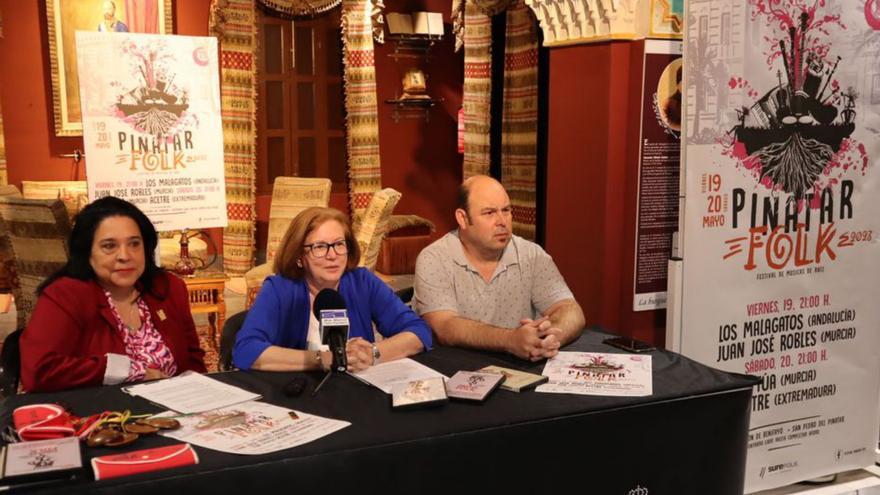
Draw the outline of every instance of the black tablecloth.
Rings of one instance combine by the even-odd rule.
[[[532,493],[568,490],[593,494],[742,494],[750,397],[756,378],[713,370],[672,352],[653,351],[653,396],[640,398],[497,391],[481,404],[454,401],[431,409],[391,410],[389,396],[346,375],[335,375],[314,398],[310,392],[324,375],[306,372],[307,388],[299,398],[284,397],[281,390],[294,373],[238,372],[215,374],[215,378],[263,395],[263,401],[309,413],[352,422],[351,426],[306,445],[271,454],[243,457],[197,447],[199,465],[113,480],[83,481],[63,486],[65,492],[175,493],[275,493],[283,490],[299,493],[397,493],[407,491],[439,493],[469,493],[478,491]],[[26,404],[59,401],[81,417],[105,410],[130,410],[134,413],[159,412],[161,408],[109,386],[46,394],[29,394],[6,398],[0,407],[0,420],[9,425],[13,408]],[[492,364],[540,373],[544,364],[527,362],[505,355],[441,347],[414,359],[449,376],[460,370],[473,370]],[[565,351],[621,352],[600,342],[609,335],[589,330]],[[155,447],[177,441],[152,435],[138,440],[129,450]],[[119,451],[84,448],[84,459]],[[650,492],[629,491],[646,487]]]

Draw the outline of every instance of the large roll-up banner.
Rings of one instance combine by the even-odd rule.
[[[752,400],[746,487],[749,492],[872,464],[878,435],[878,390],[880,386],[880,248],[880,189],[878,185],[880,140],[880,6],[876,0],[835,2],[816,0],[714,0],[688,2],[685,50],[684,170],[687,178],[683,230],[682,353],[714,367],[763,376]]]
[[[146,213],[159,231],[187,228],[222,227],[227,225],[217,49],[216,38],[142,34],[81,32],[76,35],[88,187],[90,200],[110,195],[125,199],[135,204]]]

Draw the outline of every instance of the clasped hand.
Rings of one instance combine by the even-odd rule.
[[[532,361],[536,361],[547,358],[551,358],[558,353],[560,346],[561,329],[553,327],[548,317],[543,317],[533,320],[527,318],[520,320],[520,327],[511,332],[508,351],[515,356]]]
[[[346,347],[346,352],[348,364],[348,371],[356,372],[361,371],[373,365],[372,343],[360,337],[356,337],[348,340]]]

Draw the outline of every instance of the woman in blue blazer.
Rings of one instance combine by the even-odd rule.
[[[431,348],[431,331],[427,324],[405,305],[387,285],[365,268],[357,268],[361,253],[345,215],[336,209],[316,207],[305,210],[293,220],[282,241],[274,265],[275,275],[267,278],[237,337],[232,359],[238,368],[277,371],[292,371],[329,368],[332,360],[330,352],[321,343],[318,322],[312,311],[316,295],[323,289],[335,289],[345,301],[349,320],[349,340],[346,347],[349,371],[359,371],[378,363],[406,357]],[[384,338],[381,342],[374,342],[373,323]]]

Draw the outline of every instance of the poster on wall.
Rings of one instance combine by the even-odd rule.
[[[717,368],[762,376],[752,399],[745,488],[750,492],[873,464],[878,430],[878,391],[880,387],[880,307],[877,303],[877,281],[880,277],[880,169],[880,65],[880,13],[874,0],[846,2],[739,0],[690,2],[685,41],[686,110],[684,120],[686,195],[683,228],[682,353]]]
[[[125,199],[137,205],[148,215],[159,231],[189,228],[223,227],[227,225],[217,50],[216,38],[133,34],[76,32],[83,116],[86,168],[90,200],[110,195]]]
[[[665,308],[667,300],[667,266],[672,250],[672,237],[678,226],[679,207],[680,145],[682,102],[681,82],[682,78],[682,42],[673,40],[649,40],[645,40],[640,135],[640,150],[637,207],[633,311],[641,311]]]

